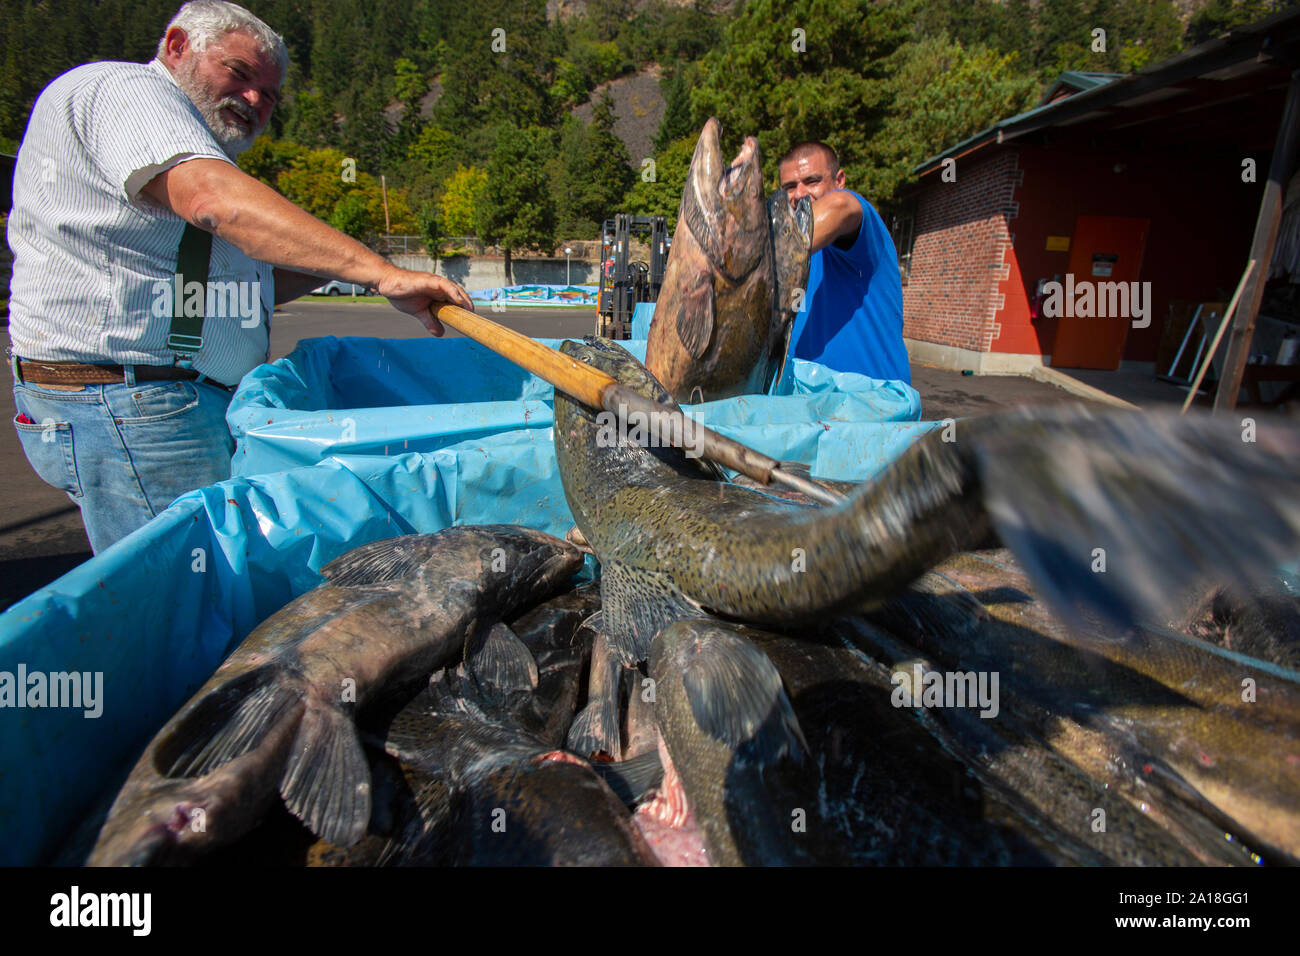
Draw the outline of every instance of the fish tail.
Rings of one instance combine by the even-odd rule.
[[[603,752],[613,756],[621,753],[621,739],[618,717],[618,698],[603,697],[590,700],[572,723],[565,744],[566,749],[586,757]]]
[[[370,821],[371,807],[370,770],[354,725],[350,717],[337,707],[316,705],[306,710],[280,785],[280,792],[287,808],[317,836],[341,847],[353,846],[364,834]]]
[[[225,764],[258,748],[284,720],[298,720],[302,712],[300,693],[285,681],[274,666],[268,664],[243,674],[220,686],[196,702],[159,743],[155,753],[155,766],[159,773],[168,778],[193,778],[211,773]]]
[[[630,807],[642,800],[649,792],[660,785],[664,776],[664,768],[657,747],[625,761],[610,763],[597,762],[590,765],[623,802]]]

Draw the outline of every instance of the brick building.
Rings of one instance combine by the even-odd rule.
[[[992,126],[919,165],[894,229],[904,276],[904,333],[913,361],[983,372],[1028,372],[1036,365],[1101,368],[1155,362],[1170,314],[1186,315],[1192,303],[1229,299],[1246,264],[1300,42],[1300,12],[1294,10],[1247,27],[1132,75],[1065,73],[1036,108]],[[1092,314],[1062,314],[1060,298],[1050,301],[1039,294],[1045,283],[1067,279],[1099,288]],[[1110,292],[1133,293],[1125,315],[1099,315],[1104,282]]]

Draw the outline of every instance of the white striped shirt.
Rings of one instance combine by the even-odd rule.
[[[15,256],[10,291],[10,332],[13,354],[28,360],[123,364],[172,365],[175,355],[166,343],[171,321],[173,279],[184,220],[140,196],[140,189],[160,173],[190,158],[210,158],[229,162],[198,111],[159,60],[148,63],[98,62],[77,67],[52,81],[36,100],[17,159],[7,237]],[[226,241],[213,236],[203,345],[192,366],[212,379],[231,385],[267,358],[269,322],[274,295],[272,266],[251,259]]]

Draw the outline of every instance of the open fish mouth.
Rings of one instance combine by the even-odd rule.
[[[747,137],[743,146],[734,163],[726,169],[721,178],[718,187],[719,195],[725,200],[731,200],[739,197],[748,184],[747,176],[755,171],[755,161],[758,155],[758,142],[753,136]]]

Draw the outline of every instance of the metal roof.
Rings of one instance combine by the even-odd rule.
[[[1072,71],[1064,71],[1049,88],[1039,101],[1040,106],[1051,103],[1055,97],[1055,94],[1063,88],[1067,88],[1079,92],[1090,90],[1113,80],[1122,78],[1128,74],[1113,73]]]

